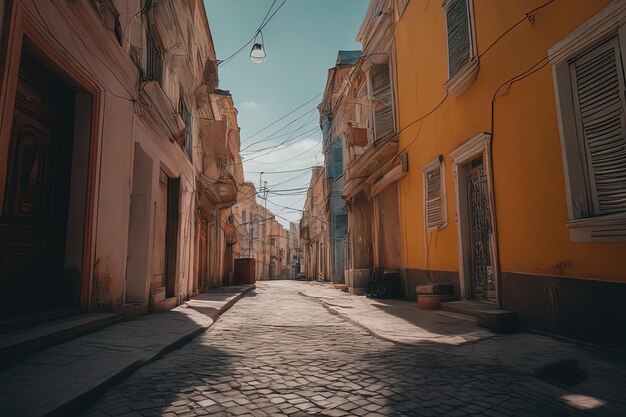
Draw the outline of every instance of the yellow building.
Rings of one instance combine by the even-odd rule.
[[[618,346],[626,346],[626,320],[622,301],[626,296],[626,162],[624,76],[626,53],[626,1],[589,0],[478,0],[396,0],[394,33],[395,101],[400,152],[408,152],[409,173],[399,182],[403,248],[408,286],[434,282],[452,282],[462,298],[491,300],[516,313],[523,325],[575,337]]]

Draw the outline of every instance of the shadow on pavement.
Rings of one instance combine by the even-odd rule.
[[[553,351],[552,355],[546,355],[546,351],[561,342],[553,342],[554,346],[541,345],[545,338],[526,335],[534,339],[490,339],[475,345],[423,348],[396,346],[384,351],[365,354],[361,358],[373,379],[372,383],[355,392],[371,399],[378,397],[385,400],[384,406],[375,411],[383,415],[448,416],[547,416],[623,416],[626,409],[626,399],[618,393],[620,385],[613,385],[619,381],[596,378],[574,387],[548,383],[541,380],[537,377],[538,364],[565,355],[579,356],[585,367],[592,368],[598,365],[598,358],[592,353],[582,360],[581,352],[563,351]],[[611,372],[610,364],[604,363],[604,370],[596,369],[595,376],[605,377],[605,372]],[[525,351],[529,355],[541,355],[532,360],[525,359],[520,353]]]

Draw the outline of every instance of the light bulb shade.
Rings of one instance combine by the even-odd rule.
[[[266,59],[266,54],[262,44],[258,43],[255,43],[252,48],[250,54],[250,59],[253,63],[257,63],[258,64],[263,63]]]

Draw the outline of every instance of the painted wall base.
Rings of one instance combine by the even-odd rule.
[[[626,297],[626,284],[551,276],[503,272],[501,275],[503,308],[515,312],[518,316],[522,326],[610,347],[626,350],[626,309],[624,301]]]

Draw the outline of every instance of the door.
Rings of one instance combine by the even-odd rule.
[[[153,246],[152,269],[152,277],[151,284],[153,290],[165,287],[166,267],[166,259],[167,255],[166,248],[167,203],[168,199],[168,176],[163,170],[159,170],[159,189],[154,206],[154,225]]]
[[[73,133],[72,125],[74,110],[73,92],[66,87],[43,66],[24,52],[21,58],[11,135],[7,160],[7,186],[0,217],[0,315],[10,315],[16,313],[77,305],[78,283],[72,283],[64,278],[64,261],[69,200]]]
[[[166,297],[171,297],[175,296],[178,246],[179,226],[180,194],[180,178],[167,178],[167,213],[166,236],[166,275],[165,279]]]
[[[402,264],[401,229],[399,217],[399,203],[398,198],[399,192],[398,183],[396,182],[388,186],[375,197],[375,206],[377,211],[376,222],[376,229],[377,233],[376,237],[377,261],[375,266],[385,268],[402,268]]]
[[[483,299],[496,299],[496,294],[495,274],[493,262],[492,240],[493,230],[491,219],[488,180],[482,155],[469,163],[467,174],[469,242],[470,268],[470,289],[472,298]]]

